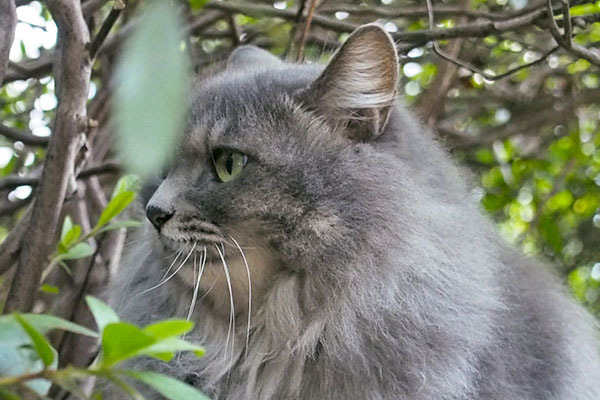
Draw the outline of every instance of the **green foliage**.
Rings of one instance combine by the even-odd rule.
[[[98,376],[113,382],[132,398],[143,399],[142,395],[121,377],[125,377],[140,381],[170,399],[203,400],[207,398],[192,387],[175,379],[160,374],[141,371],[131,371],[117,367],[123,362],[142,355],[150,356],[166,361],[171,360],[178,351],[192,351],[199,357],[204,353],[203,348],[178,337],[193,329],[193,323],[182,320],[170,320],[160,321],[144,328],[120,321],[116,313],[107,305],[98,299],[88,296],[86,300],[99,329],[95,332],[76,324],[50,315],[38,314],[14,314],[0,317],[0,394],[6,398],[18,399],[19,386],[24,384],[40,396],[46,395],[52,383],[60,386],[82,398],[89,399],[78,386],[77,380],[86,376]],[[100,342],[100,358],[89,368],[79,368],[69,367],[58,369],[57,353],[43,334],[53,329],[60,329],[99,338]]]
[[[182,99],[186,99],[188,68],[187,54],[182,50],[182,39],[179,28],[181,24],[173,7],[166,1],[155,1],[127,42],[126,48],[116,73],[117,82],[113,110],[117,124],[119,148],[130,170],[145,178],[159,171],[173,150],[182,129],[186,108],[181,103]],[[199,8],[202,4],[196,1],[191,5]]]

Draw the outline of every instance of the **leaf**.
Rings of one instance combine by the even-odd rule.
[[[194,324],[192,322],[180,319],[172,319],[161,321],[147,326],[142,330],[149,334],[158,339],[163,339],[184,334],[192,330]]]
[[[202,357],[206,351],[203,347],[186,341],[178,338],[171,337],[166,339],[161,340],[151,345],[146,348],[140,350],[139,354],[147,355],[152,356],[160,355],[168,353],[173,353],[183,351],[189,351],[194,352],[195,356]]]
[[[41,288],[39,289],[43,292],[50,294],[58,294],[60,293],[60,289],[58,287],[46,284],[43,284]]]
[[[103,227],[99,232],[104,232],[117,229],[126,228],[136,228],[143,225],[143,223],[139,221],[133,220],[124,220],[120,221],[112,222]]]
[[[119,322],[120,320],[118,316],[112,308],[105,303],[98,299],[94,297],[90,296],[86,296],[85,300],[91,312],[98,327],[100,332],[102,332],[108,324]]]
[[[125,50],[116,71],[116,80],[113,112],[115,116],[118,148],[122,159],[128,166],[130,170],[144,178],[157,173],[173,150],[182,129],[185,117],[188,86],[188,62],[186,53],[181,47],[182,41],[181,28],[184,24],[178,18],[175,8],[165,1],[155,1],[150,7],[125,45]]]
[[[52,315],[40,314],[20,314],[21,318],[43,334],[54,329],[60,329],[87,336],[94,337],[99,336],[95,332],[85,327]],[[11,324],[15,325],[16,321],[13,315],[7,315],[3,316],[0,316],[0,343],[4,343],[6,339],[3,335],[5,331],[3,327]]]
[[[208,398],[200,392],[191,386],[175,379],[158,373],[137,371],[118,371],[144,383],[152,388],[169,400],[208,400]]]
[[[111,197],[111,199],[115,197],[121,193],[128,191],[133,192],[138,192],[141,186],[141,181],[138,175],[132,174],[126,174],[119,179],[113,190]]]
[[[72,220],[69,215],[66,215],[64,219],[61,231],[61,237],[60,235],[61,242],[65,240],[64,239],[68,231],[69,232],[71,230],[73,225]]]
[[[110,367],[120,362],[140,354],[141,350],[150,346],[155,343],[157,339],[146,333],[141,329],[131,324],[122,322],[108,324],[103,330],[102,339],[102,345],[103,357],[100,365],[103,367]]]
[[[74,225],[65,235],[63,239],[62,238],[60,244],[62,244],[67,249],[77,242],[80,237],[81,233],[81,226],[79,225]]]
[[[15,314],[15,319],[19,322],[30,338],[38,355],[43,362],[46,367],[52,364],[54,360],[54,352],[51,346],[44,336],[40,333],[24,319],[18,314]]]
[[[209,0],[190,0],[190,7],[195,10],[197,10],[201,9],[207,4]]]
[[[188,330],[192,327],[188,324],[183,324],[179,321],[175,320],[155,324],[143,329],[129,323],[121,322],[107,325],[103,332],[102,341],[103,357],[101,363],[102,367],[110,367],[120,362],[136,356],[143,355],[150,356],[169,361],[175,352],[184,351],[191,351],[201,357],[204,353],[204,348],[181,339],[174,337],[169,337]]]
[[[127,191],[118,194],[110,201],[101,214],[99,219],[94,229],[98,229],[102,227],[119,214],[132,202],[135,197],[135,193]]]
[[[0,389],[0,399],[3,400],[20,400],[20,397],[18,396],[14,393],[4,389]]]
[[[65,253],[60,254],[56,256],[55,261],[71,260],[84,258],[90,256],[94,254],[94,250],[90,244],[84,242],[80,242],[82,243],[78,243],[72,247]]]
[[[589,15],[596,14],[600,13],[600,0],[599,2],[586,4],[576,5],[570,8],[570,13],[572,17]]]

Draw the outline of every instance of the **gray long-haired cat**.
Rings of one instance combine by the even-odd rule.
[[[457,168],[429,135],[396,99],[398,59],[392,39],[377,25],[366,25],[355,31],[326,67],[288,64],[254,47],[240,47],[230,58],[224,70],[201,81],[190,109],[190,124],[168,175],[149,195],[145,205],[149,222],[143,239],[116,281],[124,317],[143,325],[160,318],[190,316],[197,326],[189,338],[207,346],[203,359],[183,356],[169,364],[151,361],[143,367],[158,369],[186,380],[216,399],[487,399],[600,400],[600,359],[594,322],[539,262],[525,257],[505,244],[473,203]]]

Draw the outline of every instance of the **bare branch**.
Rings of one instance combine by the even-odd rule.
[[[537,59],[529,63],[524,64],[508,70],[500,74],[490,74],[464,61],[458,59],[448,54],[441,50],[436,40],[432,41],[434,53],[445,60],[467,69],[482,76],[486,79],[492,81],[499,80],[511,75],[523,69],[528,68],[541,62],[554,52],[559,49],[560,46],[555,46]],[[428,15],[429,29],[434,30],[435,25],[433,8],[431,2],[433,0],[426,0]]]
[[[19,256],[18,271],[15,275],[10,289],[5,308],[7,312],[18,309],[23,312],[31,310],[34,302],[41,275],[53,246],[55,234],[68,185],[74,170],[76,157],[82,144],[87,123],[86,118],[86,104],[91,74],[91,63],[87,49],[89,38],[89,32],[78,0],[48,0],[48,6],[59,29],[58,56],[55,65],[55,76],[59,101],[54,122],[54,131],[49,143],[39,188],[34,201],[31,222],[28,226],[25,234],[28,240],[24,242]]]
[[[317,5],[317,0],[305,0],[304,9],[308,3],[308,9],[306,18],[304,18],[304,22],[297,42],[297,46],[296,61],[300,63],[303,59],[304,48],[310,27],[313,17],[316,5]]]
[[[0,0],[0,84],[3,80],[7,70],[9,59],[9,55],[14,36],[17,20],[15,4],[13,0]]]
[[[46,146],[49,141],[49,137],[44,137],[36,136],[28,132],[22,132],[10,127],[0,123],[0,135],[4,136],[12,141],[20,141],[26,145],[37,146]]]
[[[118,19],[125,5],[122,1],[115,1],[113,7],[104,21],[100,29],[97,34],[94,38],[90,46],[89,54],[92,59],[94,59],[107,36],[110,31]]]
[[[575,43],[573,43],[570,37],[571,35],[571,21],[567,22],[566,19],[569,18],[570,14],[568,10],[568,1],[567,4],[567,11],[564,13],[564,2],[563,5],[563,14],[565,33],[564,35],[560,33],[560,29],[555,19],[551,0],[547,0],[547,11],[550,32],[557,44],[562,47],[570,53],[580,58],[585,59],[596,66],[600,67],[600,53],[595,52]],[[569,29],[569,41],[565,40],[567,31]]]

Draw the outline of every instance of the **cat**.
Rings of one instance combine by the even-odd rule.
[[[167,175],[141,195],[149,222],[112,289],[123,318],[143,325],[167,317],[188,317],[197,324],[188,338],[206,346],[206,356],[182,355],[170,363],[148,360],[136,365],[170,374],[188,382],[215,399],[445,399],[487,399],[600,400],[600,359],[595,320],[576,304],[544,263],[524,256],[503,242],[470,196],[467,182],[442,148],[397,99],[398,59],[394,42],[380,26],[370,23],[353,32],[327,65],[287,63],[259,48],[244,45],[233,52],[222,70],[200,80],[190,107],[188,128]]]

